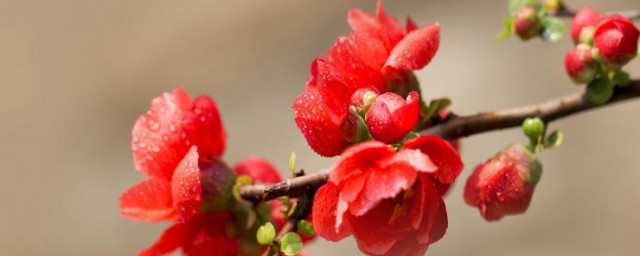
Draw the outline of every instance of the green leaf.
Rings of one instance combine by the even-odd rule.
[[[272,243],[275,238],[276,235],[275,228],[271,222],[268,222],[263,225],[260,226],[257,231],[257,239],[258,243],[264,245],[268,245]]]
[[[509,3],[509,14],[512,16],[514,16],[517,12],[519,10],[526,7],[534,6],[535,4],[535,0],[511,0]]]
[[[289,160],[288,166],[290,171],[292,172],[296,171],[295,170],[296,155],[294,151],[292,151],[290,155]]]
[[[297,230],[304,235],[308,237],[310,237],[314,235],[315,234],[315,230],[313,224],[310,222],[306,220],[301,220],[297,222],[296,227],[297,225]]]
[[[502,41],[510,37],[514,33],[513,30],[512,26],[514,21],[514,18],[512,17],[508,17],[504,19],[503,20],[503,31],[499,34],[496,36],[495,40],[498,41]]]
[[[619,70],[613,70],[609,71],[608,76],[608,77],[612,84],[616,85],[620,87],[626,87],[630,82],[629,74],[627,72],[617,69]]]
[[[565,31],[565,25],[563,21],[557,18],[553,17],[545,17],[542,21],[543,30],[541,35],[544,40],[550,42],[556,42],[560,40],[564,37]]]
[[[432,117],[439,114],[441,111],[451,105],[451,100],[447,98],[440,98],[442,99],[437,99],[431,100],[426,111],[424,119],[427,121]]]
[[[559,147],[562,144],[564,136],[562,132],[558,131],[554,131],[547,137],[544,143],[545,148],[552,149]]]
[[[599,105],[603,104],[609,101],[609,100],[613,95],[614,90],[613,85],[610,80],[604,78],[600,78],[593,81],[588,84],[587,89],[585,93],[588,100],[594,104]]]
[[[284,254],[289,256],[298,254],[302,249],[303,248],[303,244],[301,239],[299,235],[293,232],[289,232],[284,235],[280,240],[280,248],[281,250]]]
[[[236,178],[236,179],[235,183],[232,189],[232,194],[234,198],[238,201],[243,201],[243,199],[240,195],[238,191],[240,187],[253,184],[253,181],[251,177],[247,175],[241,175]]]

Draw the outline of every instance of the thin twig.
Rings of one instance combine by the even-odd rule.
[[[467,116],[452,116],[446,119],[441,123],[420,132],[421,135],[437,135],[450,140],[490,131],[520,126],[526,117],[539,117],[546,122],[552,121],[589,110],[612,105],[616,103],[631,99],[640,98],[640,80],[633,80],[627,87],[617,88],[609,102],[601,105],[596,105],[590,102],[583,93],[577,93],[537,104],[523,107],[483,113]],[[255,202],[268,201],[284,195],[298,196],[314,192],[328,180],[328,170],[316,173],[289,179],[276,184],[263,184],[246,186],[239,188],[239,193],[244,199]]]

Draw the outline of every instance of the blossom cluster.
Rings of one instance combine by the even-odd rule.
[[[256,255],[266,249],[256,242],[256,229],[265,222],[273,222],[279,227],[283,226],[287,217],[281,213],[278,206],[271,203],[264,203],[255,207],[248,203],[237,201],[233,196],[232,190],[238,179],[250,180],[250,183],[275,183],[282,180],[278,170],[270,163],[262,158],[250,157],[240,161],[231,169],[221,158],[225,148],[226,138],[216,103],[209,96],[200,96],[193,100],[182,88],[177,88],[171,93],[167,93],[153,100],[150,110],[138,118],[133,128],[131,142],[134,162],[137,169],[148,176],[148,179],[128,189],[120,197],[121,215],[137,221],[170,221],[174,222],[162,235],[156,243],[138,254],[143,256],[165,255],[180,248],[185,255]]]
[[[571,25],[571,36],[576,47],[565,55],[565,67],[568,74],[573,81],[578,84],[588,84],[588,95],[590,100],[598,105],[604,103],[613,95],[613,86],[626,86],[629,82],[628,75],[620,68],[637,56],[638,42],[640,32],[636,26],[627,18],[619,14],[605,15],[594,10],[589,6],[585,6],[576,14]]]

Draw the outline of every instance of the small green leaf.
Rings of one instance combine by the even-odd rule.
[[[512,16],[514,16],[517,12],[519,10],[526,7],[534,6],[535,4],[535,0],[511,0],[509,3],[509,14]]]
[[[238,201],[242,201],[243,200],[238,191],[240,187],[253,184],[253,181],[251,177],[247,175],[241,175],[237,177],[234,185],[232,189],[232,194],[234,198]]]
[[[281,250],[284,254],[289,256],[298,254],[302,249],[303,248],[303,244],[301,239],[299,235],[293,232],[289,232],[284,235],[280,240],[280,248]]]
[[[620,87],[626,87],[630,82],[629,74],[627,72],[617,69],[619,70],[610,70],[608,74],[608,77],[612,84],[616,85]]]
[[[589,83],[587,87],[586,94],[587,99],[594,104],[599,105],[603,104],[609,101],[609,100],[613,95],[614,90],[613,85],[610,80],[603,78],[599,78]]]
[[[559,147],[562,144],[564,136],[562,132],[558,131],[554,131],[547,137],[544,143],[545,148],[552,149]]]
[[[293,215],[297,209],[297,203],[292,203],[290,207],[288,212],[286,214],[287,218],[288,217],[294,216]]]
[[[313,224],[310,222],[306,220],[301,220],[297,222],[297,230],[304,235],[308,237],[310,237],[314,235],[315,234],[315,230]]]
[[[271,222],[264,223],[266,224],[260,226],[257,231],[257,239],[258,243],[264,245],[268,245],[272,243],[276,235],[275,228]]]
[[[431,100],[428,106],[427,113],[426,111],[424,119],[428,121],[433,116],[437,115],[444,109],[451,105],[451,100],[447,98],[440,98],[442,99],[437,99]]]
[[[296,171],[295,170],[296,155],[294,151],[292,151],[290,155],[289,160],[288,166],[290,171],[292,172]]]
[[[541,35],[544,40],[550,42],[556,42],[560,40],[564,37],[565,31],[565,25],[563,21],[557,18],[553,17],[545,17],[542,21],[543,30]]]
[[[514,18],[510,17],[506,17],[508,18],[503,19],[503,31],[499,34],[496,36],[495,40],[498,41],[502,41],[510,37],[514,33],[513,30],[512,26],[514,21]]]

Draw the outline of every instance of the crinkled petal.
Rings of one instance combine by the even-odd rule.
[[[130,188],[121,195],[120,199],[121,215],[139,221],[159,221],[175,219],[176,213],[172,203],[171,190],[170,184],[163,179],[155,178],[150,178]]]
[[[186,114],[182,124],[187,130],[187,139],[186,143],[189,145],[196,145],[198,148],[198,153],[200,158],[200,162],[205,162],[215,157],[220,157],[223,155],[226,143],[226,135],[223,128],[221,117],[216,104],[211,97],[204,95],[196,97],[192,110]]]
[[[417,29],[418,29],[418,25],[408,16],[407,16],[405,24],[406,29],[407,33],[409,33]]]
[[[234,167],[234,171],[239,175],[246,175],[250,176],[253,180],[262,183],[277,183],[282,181],[282,177],[279,171],[268,161],[262,158],[258,157],[250,157],[239,161]]]
[[[416,232],[418,242],[424,244],[431,244],[442,238],[447,228],[447,219],[445,206],[444,202],[428,177],[422,176],[420,181],[422,186],[422,192],[427,199],[426,204],[423,209],[425,212],[425,217],[422,218],[422,223]]]
[[[383,255],[399,240],[408,234],[410,230],[403,228],[398,228],[398,224],[405,224],[397,222],[389,224],[393,214],[395,205],[391,200],[384,200],[372,210],[361,216],[354,216],[347,213],[348,222],[360,250],[371,255]]]
[[[198,166],[198,150],[194,145],[177,168],[173,176],[172,181],[171,188],[174,206],[178,214],[178,219],[183,222],[195,215],[200,207],[202,199],[202,189],[200,177],[200,170]]]
[[[318,235],[330,241],[337,242],[350,235],[351,235],[351,231],[347,225],[343,225],[336,227],[336,221],[337,217],[336,215],[339,193],[338,188],[333,183],[328,182],[317,190],[314,200],[312,211],[312,221],[315,229]]]
[[[394,149],[383,143],[378,141],[369,141],[354,145],[343,152],[337,162],[331,169],[329,176],[330,180],[339,186],[341,186],[342,182],[353,176],[357,175],[374,167],[372,164],[379,160],[392,156],[395,152]]]
[[[438,23],[426,26],[415,30],[408,34],[395,46],[391,52],[383,70],[386,70],[390,67],[396,70],[416,70],[421,69],[428,64],[435,55],[439,47],[440,37],[440,28]]]
[[[364,190],[355,202],[349,205],[350,213],[356,216],[361,216],[373,208],[382,200],[396,197],[400,192],[413,186],[417,176],[417,172],[412,166],[404,164],[394,164],[382,169],[372,169],[370,176],[366,183]]]
[[[353,9],[349,11],[347,20],[351,28],[357,33],[365,33],[374,36],[383,42],[384,42],[385,48],[389,51],[402,39],[404,32],[402,28],[396,20],[385,13],[382,5],[382,1],[379,1],[377,5],[377,13],[375,17],[359,9]]]
[[[438,171],[430,174],[434,178],[443,183],[452,183],[463,169],[463,163],[458,153],[448,142],[437,136],[430,135],[428,136],[420,136],[405,142],[405,148],[416,149],[420,149],[423,153],[427,154],[433,163],[439,167]]]

